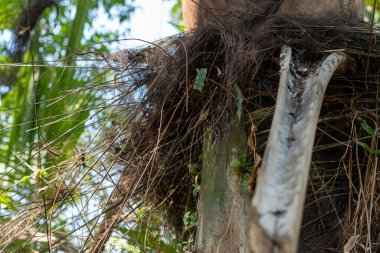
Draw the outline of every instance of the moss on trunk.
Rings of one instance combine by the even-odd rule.
[[[223,137],[218,137],[209,132],[205,133],[204,142],[203,167],[201,178],[201,192],[198,210],[198,223],[196,239],[196,247],[197,251],[206,253],[210,252],[248,252],[247,238],[248,220],[247,216],[248,204],[248,195],[243,193],[241,185],[242,173],[240,168],[231,168],[230,163],[246,155],[246,136],[243,124],[235,120],[230,125]]]

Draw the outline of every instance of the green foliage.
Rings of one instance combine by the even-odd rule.
[[[4,162],[6,167],[17,164],[11,154],[20,152],[26,155],[23,159],[37,158],[33,153],[37,147],[44,149],[48,144],[59,150],[68,145],[75,146],[85,130],[85,123],[88,118],[93,107],[100,102],[99,95],[92,91],[80,92],[79,87],[84,86],[89,82],[101,81],[104,77],[94,63],[83,68],[75,68],[78,62],[82,64],[87,62],[86,57],[77,57],[74,52],[83,50],[85,44],[89,44],[102,38],[111,38],[112,32],[97,32],[84,36],[84,29],[92,27],[95,14],[99,12],[100,7],[110,16],[112,10],[117,9],[123,13],[118,17],[120,21],[126,20],[133,8],[121,0],[106,0],[94,1],[80,0],[62,2],[59,11],[59,17],[54,9],[47,9],[34,30],[29,49],[24,57],[25,66],[18,67],[17,79],[5,84],[12,88],[7,91],[2,91],[0,105],[2,120],[0,124],[0,138],[5,152],[0,153],[0,161]],[[20,14],[25,0],[9,1],[0,0],[1,11],[0,18],[3,22],[1,29],[13,29],[14,21]],[[62,162],[73,154],[67,147],[66,152],[61,152],[59,157],[48,156],[46,162]],[[10,66],[0,67],[0,74],[4,75],[16,67]],[[5,59],[0,63],[4,64],[9,63],[11,59]],[[14,13],[12,19],[7,19],[10,13]],[[73,10],[77,10],[71,19]],[[51,61],[55,58],[59,61]],[[95,49],[100,47],[94,45]],[[32,62],[36,64],[28,64]]]
[[[366,134],[373,135],[375,134],[375,130],[370,126],[366,123],[368,122],[363,122],[361,125],[361,126],[363,129],[364,130],[368,133]]]
[[[0,15],[0,29],[1,31],[5,29],[12,29],[14,24],[15,19],[18,17],[21,12],[21,10],[22,4],[26,1],[22,0],[0,0],[0,9],[3,14],[4,15]]]
[[[234,159],[230,161],[229,166],[232,169],[240,169],[244,168],[246,160],[246,156],[244,155],[240,155],[238,159]]]
[[[176,252],[175,249],[176,243],[172,241],[173,239],[170,231],[163,229],[164,223],[164,218],[163,216],[153,212],[151,212],[143,217],[131,228],[121,227],[117,229],[123,234],[123,237],[119,237],[118,240],[122,238],[128,238],[128,240],[123,239],[118,243],[123,245],[123,249],[124,247],[128,247],[130,251],[132,249],[139,250],[142,252],[155,252],[172,253]]]
[[[372,147],[366,143],[362,142],[363,141],[356,140],[356,144],[358,145],[367,151],[376,155],[380,155],[380,150],[375,147]],[[376,130],[370,126],[367,122],[364,121],[361,125],[362,129],[370,136],[371,136],[375,137],[376,133]]]
[[[365,5],[366,7],[364,13],[365,18],[367,22],[371,22],[373,17],[373,22],[378,25],[380,21],[379,10],[380,12],[380,3],[377,1],[375,6],[375,1],[373,0],[365,0]],[[375,11],[374,9],[373,7],[375,7]]]
[[[123,249],[127,250],[128,252],[135,253],[140,253],[141,251],[136,247],[128,243],[125,239],[114,236],[112,237],[111,237],[108,243],[111,244],[121,247]]]
[[[358,140],[356,140],[357,145],[361,146],[363,148],[367,151],[371,153],[374,153],[376,155],[380,155],[380,150],[375,150],[375,149],[371,147],[367,144]]]
[[[375,0],[366,0],[364,1],[366,6],[374,6]],[[376,5],[376,10],[380,10],[380,5],[378,1]]]
[[[10,198],[5,194],[0,194],[0,203],[1,203],[7,206],[11,206],[12,204],[12,202]]]
[[[191,212],[189,211],[185,213],[183,218],[183,222],[186,230],[190,229],[195,226],[196,226],[197,219],[196,218],[196,214],[195,212]]]
[[[171,22],[175,24],[177,28],[180,32],[184,32],[183,17],[182,2],[181,0],[177,0],[175,4],[173,6],[171,10]]]
[[[142,207],[138,210],[136,212],[136,219],[139,220],[140,220],[142,215],[143,215],[143,213],[150,210],[151,208],[147,206],[144,206]]]
[[[192,236],[190,236],[187,241],[182,242],[177,244],[177,248],[176,246],[177,251],[175,252],[189,252],[190,251],[192,246],[194,243],[194,237]]]
[[[202,91],[203,87],[204,87],[204,83],[207,73],[207,68],[203,68],[199,69],[195,69],[197,70],[197,74],[196,79],[194,85],[194,89],[201,91]]]
[[[194,197],[197,197],[200,191],[199,176],[200,175],[196,175],[194,178],[194,184],[192,185],[193,189],[192,193]]]
[[[59,1],[59,12],[54,8],[49,8],[44,11],[37,24],[31,32],[31,36],[21,62],[14,63],[10,53],[13,47],[12,40],[5,40],[7,34],[11,34],[20,17],[27,0],[0,0],[0,151],[0,204],[2,222],[17,222],[13,219],[27,208],[26,204],[31,203],[51,203],[58,189],[69,192],[62,207],[60,200],[55,201],[61,215],[51,223],[53,230],[60,228],[60,232],[74,230],[76,225],[66,218],[74,213],[65,213],[69,207],[75,207],[76,212],[81,212],[76,202],[84,204],[83,210],[88,208],[84,195],[78,189],[66,190],[67,185],[81,180],[91,186],[94,176],[93,172],[85,174],[86,166],[71,165],[68,161],[78,154],[76,147],[88,141],[86,145],[93,145],[93,137],[100,126],[106,111],[102,93],[95,89],[88,89],[88,87],[103,83],[110,78],[99,65],[99,54],[109,51],[108,46],[100,41],[117,40],[119,32],[99,29],[94,21],[100,15],[109,17],[120,22],[127,20],[134,8],[131,4],[132,0],[69,0]],[[47,252],[47,243],[28,243],[28,240],[15,240],[11,245],[17,253],[22,246],[22,252],[34,251]],[[28,217],[27,213],[23,215],[35,223],[38,229],[46,226],[46,216],[50,210],[47,206],[44,216]],[[73,170],[79,171],[74,179],[68,178],[67,173]],[[15,78],[8,79],[4,78],[11,72],[16,73]]]

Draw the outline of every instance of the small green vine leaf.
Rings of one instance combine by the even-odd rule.
[[[237,169],[244,168],[246,160],[246,157],[243,155],[241,155],[238,159],[234,159],[230,161],[229,166],[229,167],[233,169]]]
[[[200,69],[196,69],[197,73],[196,79],[194,85],[194,89],[201,91],[202,91],[203,87],[204,87],[204,83],[207,73],[207,68],[202,68]]]
[[[235,169],[241,168],[243,166],[239,160],[237,159],[233,159],[235,160],[231,160],[229,166],[230,168]]]
[[[375,132],[375,130],[365,122],[364,121],[361,125],[361,126],[369,135],[373,135]]]
[[[183,218],[183,222],[185,227],[185,229],[189,229],[195,226],[196,226],[197,220],[196,214],[195,212],[191,212],[189,211],[185,213]]]
[[[373,153],[377,155],[380,155],[380,150],[375,150],[372,148],[367,144],[363,142],[357,140],[356,143],[367,151]]]

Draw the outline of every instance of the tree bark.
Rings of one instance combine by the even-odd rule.
[[[236,122],[231,122],[230,127],[222,139],[215,139],[211,133],[206,133],[204,138],[203,161],[203,166],[201,176],[201,191],[198,210],[198,215],[196,239],[196,248],[197,252],[207,253],[226,252],[246,253],[250,251],[247,244],[248,238],[248,214],[249,199],[247,194],[243,193],[241,185],[242,173],[240,168],[230,168],[230,162],[245,157],[247,139],[244,129],[244,125],[236,120]]]
[[[223,26],[229,29],[238,28],[243,22],[251,19],[255,16],[261,16],[263,17],[271,15],[287,15],[324,16],[327,14],[340,15],[361,15],[364,9],[363,0],[287,0],[183,0],[183,5],[184,25],[187,30],[200,26],[209,25],[216,25]]]

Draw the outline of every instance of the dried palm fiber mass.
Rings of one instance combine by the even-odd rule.
[[[359,20],[347,17],[318,19],[286,17],[272,17],[265,20],[243,23],[240,30],[229,31],[223,28],[209,26],[196,29],[184,35],[135,52],[122,52],[104,57],[113,66],[117,66],[117,79],[126,81],[121,88],[125,94],[112,128],[107,134],[106,139],[111,140],[112,148],[109,152],[109,159],[115,159],[122,167],[121,183],[118,188],[121,196],[132,196],[139,188],[139,194],[133,196],[135,201],[153,203],[167,212],[168,218],[179,234],[186,235],[182,221],[183,214],[189,210],[196,210],[197,199],[192,192],[195,182],[194,169],[202,170],[202,144],[205,134],[211,132],[214,140],[224,135],[229,122],[239,115],[239,89],[243,95],[242,114],[245,119],[247,133],[254,124],[256,129],[255,150],[247,150],[247,166],[254,165],[253,153],[263,154],[273,113],[279,76],[279,52],[282,45],[292,46],[295,60],[313,68],[313,64],[324,58],[333,51],[343,51],[355,59],[355,65],[344,75],[335,75],[328,87],[322,109],[318,126],[299,249],[300,252],[332,252],[340,250],[352,235],[359,235],[356,246],[359,253],[366,249],[380,250],[378,245],[380,229],[378,166],[379,80],[380,47],[377,29],[371,30],[370,25]],[[193,88],[197,75],[201,68],[207,68],[207,74],[202,91]],[[297,74],[302,75],[308,72],[306,67]],[[131,105],[132,100],[137,102]]]

